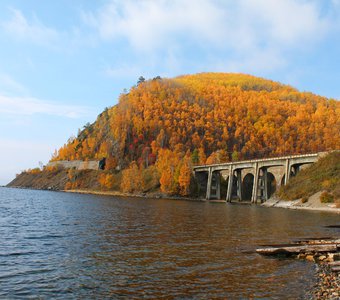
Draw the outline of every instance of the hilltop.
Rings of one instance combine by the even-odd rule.
[[[148,80],[141,78],[135,86],[120,95],[118,104],[104,110],[93,124],[86,124],[76,137],[70,138],[64,146],[54,153],[51,161],[66,160],[86,160],[106,158],[105,170],[96,172],[99,189],[107,190],[118,189],[128,192],[142,192],[160,189],[163,193],[189,195],[195,187],[191,175],[191,167],[195,164],[217,163],[244,159],[323,151],[340,148],[340,102],[307,92],[301,92],[290,86],[245,74],[211,73],[203,73],[176,77],[171,79],[158,77]],[[65,189],[84,188],[92,188],[83,182],[81,172],[71,171],[65,184]]]

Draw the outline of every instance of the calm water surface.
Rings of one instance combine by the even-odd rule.
[[[171,299],[269,298],[286,299],[303,298],[314,282],[315,266],[311,263],[286,259],[264,258],[252,252],[259,244],[287,242],[292,239],[302,237],[331,236],[337,234],[331,229],[327,229],[322,226],[340,222],[338,215],[277,209],[270,209],[246,205],[232,205],[184,201],[124,198],[0,188],[0,298],[85,299],[103,298],[120,299],[162,298]]]

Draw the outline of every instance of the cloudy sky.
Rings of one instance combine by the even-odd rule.
[[[21,170],[38,166],[39,161],[47,163],[55,149],[60,147],[65,141],[87,122],[92,122],[104,108],[115,104],[120,93],[135,84],[141,74],[147,78],[158,76],[169,77],[183,74],[212,71],[225,72],[242,72],[268,78],[292,85],[300,89],[340,100],[340,0],[135,0],[61,0],[55,1],[33,0],[1,0],[0,5],[0,184],[6,184]]]

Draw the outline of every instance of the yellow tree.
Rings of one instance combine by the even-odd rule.
[[[174,152],[168,149],[160,149],[158,154],[158,158],[156,164],[157,169],[160,175],[160,179],[161,191],[166,193],[173,194],[177,192],[178,186],[177,182],[175,180],[175,170],[179,163],[179,159],[177,153]]]
[[[132,193],[135,192],[139,192],[143,191],[144,187],[144,181],[142,176],[142,172],[138,167],[137,163],[133,160],[128,168],[122,171],[121,191],[126,192]]]
[[[180,169],[180,172],[178,180],[180,189],[180,194],[184,196],[186,196],[190,194],[190,184],[192,176],[192,167],[191,163],[190,156],[186,155],[184,158],[183,162]]]

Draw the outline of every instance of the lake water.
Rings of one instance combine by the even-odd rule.
[[[0,188],[0,298],[82,299],[139,299],[144,298],[165,299],[212,299],[269,298],[274,299],[303,298],[314,283],[315,265],[309,262],[286,259],[276,259],[262,257],[252,252],[259,244],[284,243],[296,238],[328,236],[336,235],[335,229],[327,229],[322,226],[339,223],[339,216],[334,214],[262,208],[257,206],[170,200],[126,198],[16,189]]]

